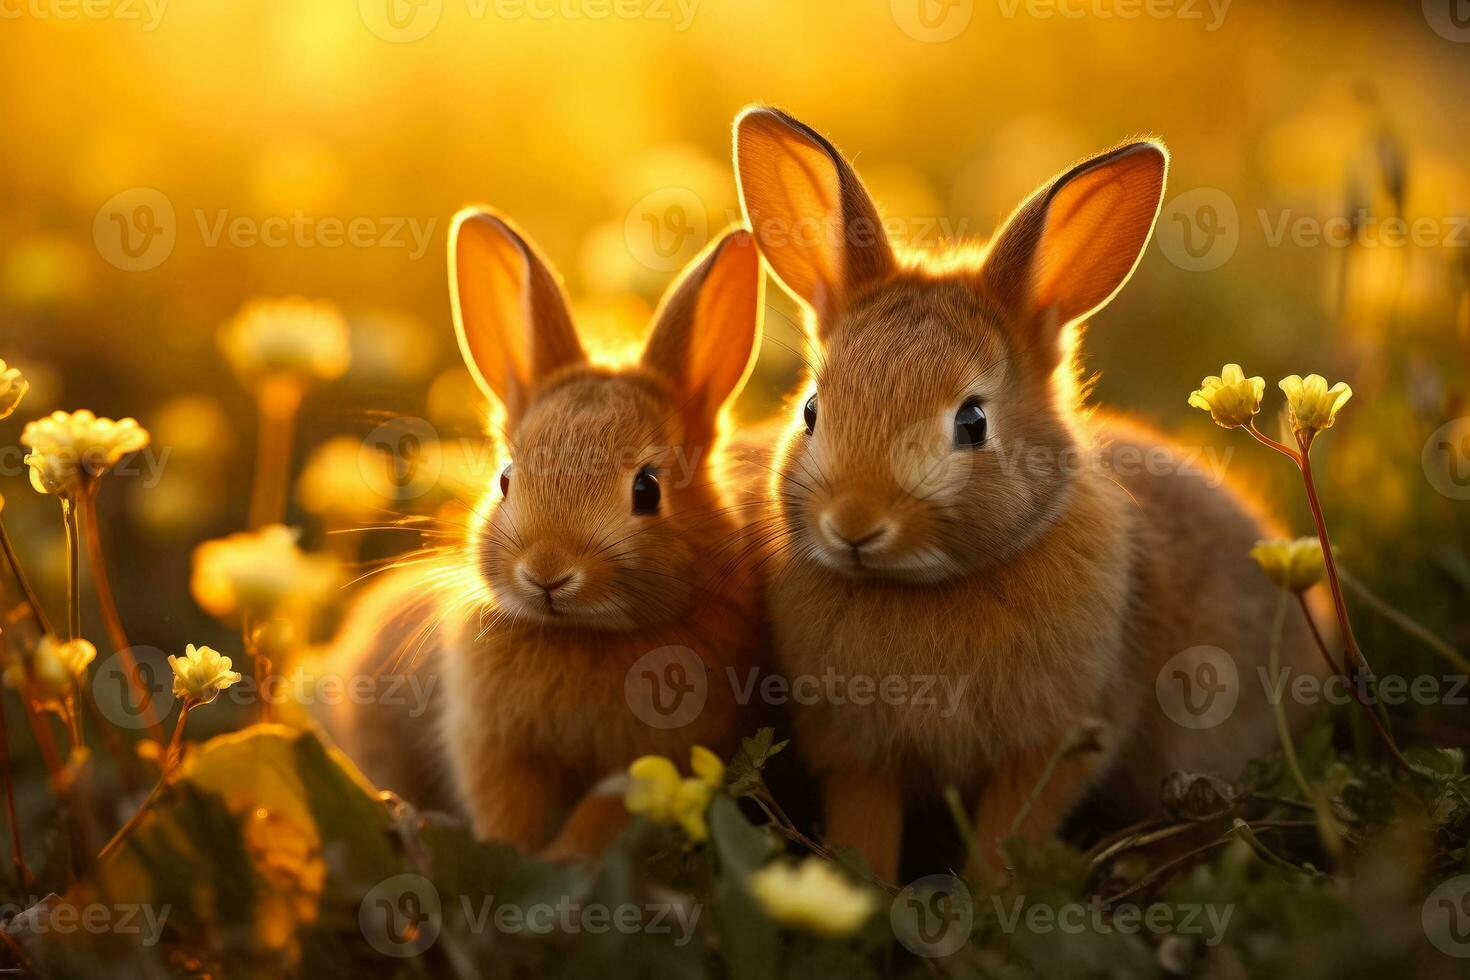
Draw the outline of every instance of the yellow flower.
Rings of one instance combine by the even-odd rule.
[[[695,745],[691,751],[691,768],[697,777],[713,789],[717,789],[723,785],[725,769],[723,762],[714,752],[700,745]]]
[[[132,418],[117,420],[97,416],[89,410],[82,409],[72,413],[58,411],[27,424],[22,432],[21,442],[33,450],[24,458],[31,468],[31,482],[38,492],[60,495],[75,493],[116,465],[124,456],[148,446],[150,434]]]
[[[1325,574],[1324,558],[1319,539],[1315,537],[1304,537],[1293,540],[1281,539],[1258,542],[1249,553],[1270,580],[1281,588],[1294,592],[1303,592],[1321,581]]]
[[[0,419],[4,419],[14,412],[29,388],[29,384],[18,369],[9,367],[4,360],[0,358]]]
[[[1324,377],[1312,373],[1305,378],[1295,374],[1280,381],[1279,386],[1288,398],[1292,428],[1295,433],[1309,435],[1332,426],[1338,412],[1352,396],[1352,390],[1344,381],[1329,387]]]
[[[297,531],[280,525],[270,525],[253,532],[242,532],[201,544],[194,550],[191,592],[201,607],[219,618],[230,618],[243,614],[260,619],[289,604],[312,606],[323,602],[338,586],[337,566],[331,558],[304,553],[297,544]]]
[[[238,375],[251,382],[265,376],[285,376],[304,381],[331,381],[346,373],[351,357],[347,324],[335,305],[324,301],[312,301],[298,296],[281,299],[259,298],[248,302],[221,330],[219,345]]]
[[[709,837],[704,815],[712,796],[723,785],[724,765],[715,754],[702,746],[695,746],[691,752],[691,766],[696,776],[681,779],[677,768],[671,760],[662,756],[645,756],[638,759],[629,767],[630,782],[623,801],[629,812],[642,814],[657,822],[680,825],[692,841],[701,842]]]
[[[1265,387],[1264,379],[1258,376],[1246,378],[1242,369],[1238,364],[1231,363],[1224,366],[1220,376],[1207,376],[1200,387],[1189,396],[1189,405],[1208,411],[1215,422],[1226,429],[1248,425],[1259,411]]]
[[[348,524],[358,524],[384,516],[391,502],[374,487],[391,485],[392,459],[387,455],[368,448],[352,437],[344,436],[328,440],[313,453],[297,482],[296,497],[304,509],[315,515]],[[370,466],[377,467],[376,480],[370,478]]]
[[[767,914],[783,925],[831,938],[850,936],[865,924],[880,904],[878,898],[871,890],[851,882],[830,864],[815,857],[808,857],[798,866],[782,863],[772,864],[757,871],[748,878],[748,887]]]
[[[232,660],[209,647],[189,644],[184,657],[169,655],[168,660],[174,673],[173,690],[174,697],[205,703],[213,701],[219,693],[241,680],[241,674],[232,670]]]
[[[4,668],[3,682],[6,686],[25,693],[27,697],[42,704],[54,704],[64,701],[73,694],[73,685],[83,678],[89,664],[96,658],[96,648],[84,639],[62,642],[48,635],[42,637],[30,659],[29,672],[24,658],[13,654]]]
[[[235,433],[221,408],[211,400],[196,396],[182,396],[169,401],[151,413],[151,428],[159,444],[169,447],[172,462],[202,462],[218,460],[228,456],[235,443]]]

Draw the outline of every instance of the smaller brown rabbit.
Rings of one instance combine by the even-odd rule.
[[[437,764],[445,768],[477,835],[536,850],[548,844],[556,855],[595,854],[627,819],[620,799],[588,793],[602,779],[650,752],[684,760],[695,743],[729,755],[748,722],[724,671],[758,668],[761,639],[760,588],[748,570],[733,567],[743,524],[722,485],[720,411],[742,386],[757,343],[763,284],[757,252],[747,231],[730,231],[698,258],[666,296],[638,364],[617,368],[594,365],[583,352],[559,281],[532,245],[507,221],[484,209],[459,213],[450,234],[451,293],[460,345],[476,381],[503,406],[509,463],[485,495],[455,572],[405,570],[358,604],[372,623],[350,623],[339,659],[359,670],[381,669],[442,613],[446,624],[429,642],[429,668],[441,675],[432,719],[438,746],[428,757],[414,754],[408,720],[358,708],[335,724],[340,739],[372,775],[409,794]],[[705,700],[693,712],[678,708],[685,694]]]
[[[984,862],[999,862],[997,844],[1011,834],[1049,836],[1088,793],[1101,794],[1125,816],[1143,816],[1158,808],[1162,779],[1175,769],[1237,777],[1247,760],[1275,746],[1271,707],[1256,668],[1264,668],[1277,593],[1247,554],[1270,530],[1239,495],[1214,483],[1158,435],[1090,408],[1077,381],[1076,325],[1115,296],[1140,260],[1161,203],[1168,157],[1157,142],[1131,142],[1086,160],[1042,185],[987,243],[909,254],[890,247],[879,212],[852,167],[822,135],[777,110],[758,106],[737,118],[735,139],[742,203],[762,253],[784,285],[811,310],[812,342],[819,352],[814,387],[781,452],[775,494],[785,534],[767,579],[778,665],[790,675],[882,682],[889,677],[938,679],[963,696],[941,710],[929,699],[819,700],[795,712],[795,744],[822,780],[828,836],[858,849],[877,873],[892,880],[899,868],[904,810],[951,787],[978,801],[974,821]],[[1224,696],[1239,698],[1212,726],[1177,721],[1163,704],[1171,676],[1189,674],[1215,648],[1239,674]],[[1323,670],[1299,616],[1288,627],[1282,661],[1299,675]],[[1086,719],[1102,724],[1101,751],[1064,754],[1068,741]]]

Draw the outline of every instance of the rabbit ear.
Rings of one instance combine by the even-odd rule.
[[[449,235],[450,293],[456,331],[464,360],[481,388],[501,402],[513,420],[524,411],[530,386],[554,371],[583,360],[584,355],[574,330],[566,298],[555,276],[535,248],[504,219],[483,209],[469,208],[456,213]]]
[[[984,284],[1017,320],[1059,325],[1085,317],[1105,305],[1119,291],[1137,265],[1152,232],[1161,202],[1168,164],[1167,150],[1159,143],[1135,141],[1083,162],[1036,191],[1009,219],[994,240],[981,272]]]
[[[875,205],[852,168],[825,137],[772,107],[752,107],[739,114],[735,124],[735,156],[741,199],[748,222],[765,257],[786,288],[815,310],[822,330],[841,304],[858,288],[886,276],[894,267],[894,258]]]
[[[696,431],[711,432],[721,407],[740,389],[750,368],[760,331],[763,285],[759,256],[748,230],[729,231],[695,261],[665,297],[655,317],[655,325],[644,352],[641,363],[675,383],[684,408]]]

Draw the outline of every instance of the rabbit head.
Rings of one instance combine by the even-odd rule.
[[[449,237],[451,296],[460,348],[477,383],[504,407],[504,438],[509,462],[481,504],[470,543],[473,562],[503,615],[580,628],[627,629],[668,621],[689,601],[698,576],[694,567],[734,532],[716,482],[720,410],[742,386],[756,348],[762,285],[758,256],[747,232],[731,230],[693,262],[661,302],[640,360],[628,367],[594,365],[583,351],[559,280],[531,243],[504,218],[478,208],[457,214]]]
[[[1084,161],[1044,184],[1011,215],[987,246],[958,245],[919,255],[891,247],[879,211],[854,170],[826,138],[776,109],[746,109],[735,122],[735,150],[742,205],[762,253],[784,286],[808,307],[816,360],[812,390],[802,395],[802,419],[783,448],[775,492],[794,550],[844,575],[918,581],[948,580],[1008,559],[1040,533],[1061,510],[1083,455],[1072,349],[1076,323],[1108,302],[1131,275],[1149,238],[1160,206],[1168,160],[1162,145],[1131,142]]]

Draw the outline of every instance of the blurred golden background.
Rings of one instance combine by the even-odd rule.
[[[1470,280],[1470,131],[1459,125],[1470,84],[1470,35],[1434,5],[1090,0],[313,0],[291,3],[4,0],[0,4],[0,354],[33,381],[27,404],[0,432],[7,523],[48,597],[63,589],[56,504],[30,491],[16,442],[22,422],[61,407],[139,418],[167,456],[158,485],[112,483],[101,497],[124,615],[135,641],[171,650],[219,629],[187,600],[191,546],[245,525],[256,422],[253,400],[236,381],[218,342],[220,327],[253,297],[298,294],[336,304],[351,327],[351,368],[307,398],[294,444],[298,471],[333,436],[360,440],[392,415],[424,416],[444,439],[475,435],[476,416],[452,340],[442,252],[450,215],[466,202],[487,202],[517,220],[563,273],[585,330],[616,348],[637,337],[673,271],[739,213],[729,161],[729,122],[743,104],[773,102],[823,130],[853,159],[881,205],[916,245],[956,233],[983,236],[1036,185],[1080,156],[1136,134],[1158,134],[1173,150],[1173,168],[1156,239],[1128,289],[1093,325],[1085,346],[1103,401],[1144,415],[1191,444],[1231,452],[1230,475],[1281,501],[1297,534],[1308,529],[1281,466],[1184,405],[1189,391],[1228,359],[1269,378],[1312,371],[1351,381],[1357,395],[1328,455],[1328,504],[1345,560],[1460,643],[1468,639],[1463,597],[1470,584],[1464,487],[1431,476],[1432,432],[1467,436],[1467,284]],[[791,302],[773,288],[762,359],[739,408],[745,421],[771,414],[798,381],[800,334]],[[1393,244],[1381,223],[1392,217],[1428,222],[1420,241]],[[350,550],[353,557],[385,555],[415,543],[392,531]],[[319,548],[324,524],[300,506],[290,512]],[[1313,240],[1337,227],[1352,243]],[[434,507],[432,495],[397,509]]]

